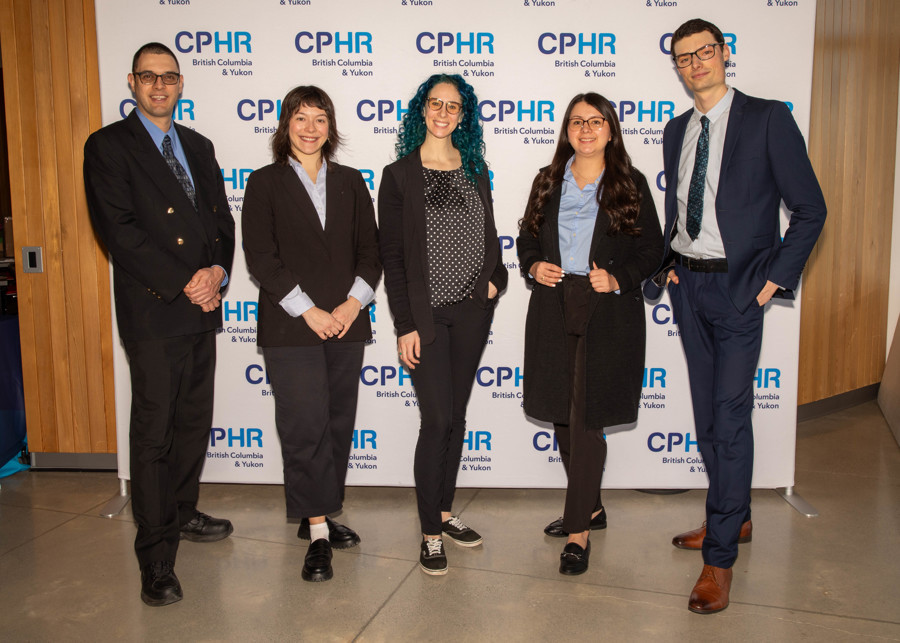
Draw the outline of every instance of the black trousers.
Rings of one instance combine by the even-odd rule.
[[[199,494],[199,480],[209,440],[213,411],[214,377],[216,359],[215,331],[200,334],[154,340],[122,341],[129,359],[132,391],[130,430],[130,466],[133,515],[138,528],[135,543],[137,558],[142,567],[154,561],[175,560],[180,536],[180,526],[193,518]]]
[[[359,378],[363,360],[364,342],[347,342],[327,341],[319,345],[306,347],[263,347],[267,371],[275,397],[275,422],[281,442],[287,517],[292,519],[330,514],[341,510],[357,407]]]
[[[493,315],[493,308],[484,309],[478,306],[472,298],[450,306],[432,308],[436,338],[433,343],[421,347],[420,362],[410,373],[418,399],[421,417],[421,424],[415,453],[414,470],[419,515],[422,533],[429,535],[441,534],[441,511],[451,511],[466,428],[466,411],[476,373],[489,331]]]
[[[570,407],[569,424],[554,424],[559,451],[568,479],[563,521],[563,529],[569,533],[579,533],[588,529],[592,513],[602,508],[601,491],[602,476],[607,452],[607,445],[603,431],[585,429],[586,380],[585,371],[586,356],[585,343],[585,333],[588,321],[591,287],[587,276],[567,275],[560,284],[563,288],[565,318],[567,337],[567,358],[570,365]]]
[[[753,406],[753,382],[761,350],[764,308],[754,303],[742,313],[736,309],[730,297],[727,273],[706,273],[692,272],[681,266],[675,266],[680,284],[669,283],[668,290],[681,335],[687,363],[697,440],[709,479],[706,507],[707,532],[702,548],[704,563],[723,568],[731,568],[738,554],[738,539],[742,523],[750,519],[750,498],[754,453],[754,441],[751,417]]]

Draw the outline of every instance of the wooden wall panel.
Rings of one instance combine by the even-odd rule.
[[[95,239],[88,217],[82,178],[83,146],[88,134],[101,126],[96,38],[93,0],[0,0],[0,45],[2,49],[16,254],[20,258],[22,246],[42,246],[44,273],[23,273],[17,264],[17,279],[29,449],[35,452],[104,453],[116,451],[108,260]]]
[[[799,404],[809,403],[880,382],[882,376],[887,334],[887,315],[898,105],[898,75],[900,71],[900,3],[895,0],[818,0],[816,26],[809,151],[828,205],[828,218],[821,238],[810,259],[803,285],[800,349]]]

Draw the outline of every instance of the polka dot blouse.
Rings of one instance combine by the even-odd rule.
[[[423,168],[425,185],[426,242],[431,298],[431,306],[436,307],[447,306],[460,302],[472,293],[476,282],[483,268],[485,248],[485,211],[475,185],[467,179],[462,168],[450,171]]]

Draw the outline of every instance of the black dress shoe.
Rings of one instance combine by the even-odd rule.
[[[552,537],[566,537],[570,534],[563,530],[563,518],[561,517],[547,525],[544,530],[545,534]],[[601,507],[600,513],[589,522],[589,530],[599,530],[607,528],[607,517],[605,508]]]
[[[565,546],[560,558],[561,558],[559,572],[565,575],[578,575],[587,571],[591,546],[589,540],[585,549],[576,543],[569,543]]]
[[[183,596],[180,584],[174,572],[174,565],[172,561],[156,561],[144,566],[141,571],[141,597],[144,603],[150,606],[164,606],[182,600]]]
[[[315,582],[327,581],[333,577],[333,572],[331,564],[332,558],[332,548],[330,543],[327,539],[321,538],[311,543],[307,552],[301,574],[302,579],[306,581]]]
[[[180,527],[180,538],[195,542],[211,542],[221,540],[229,536],[233,531],[233,525],[228,519],[217,519],[200,512],[196,512],[194,518]]]
[[[357,533],[352,529],[334,521],[326,516],[326,521],[329,531],[329,540],[333,548],[338,549],[345,549],[350,548],[359,544],[361,540]],[[305,540],[310,540],[310,524],[308,518],[302,518],[298,531],[298,538]]]

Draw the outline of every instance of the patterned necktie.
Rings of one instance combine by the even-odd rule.
[[[192,183],[184,168],[174,154],[170,137],[166,135],[163,140],[162,145],[163,156],[171,170],[179,182],[196,209],[197,209],[197,203],[196,194]]]
[[[702,127],[696,149],[695,161],[690,183],[687,206],[687,222],[686,229],[692,241],[696,239],[700,233],[702,217],[706,174],[709,154],[709,119],[705,116],[701,116],[700,122]]]

